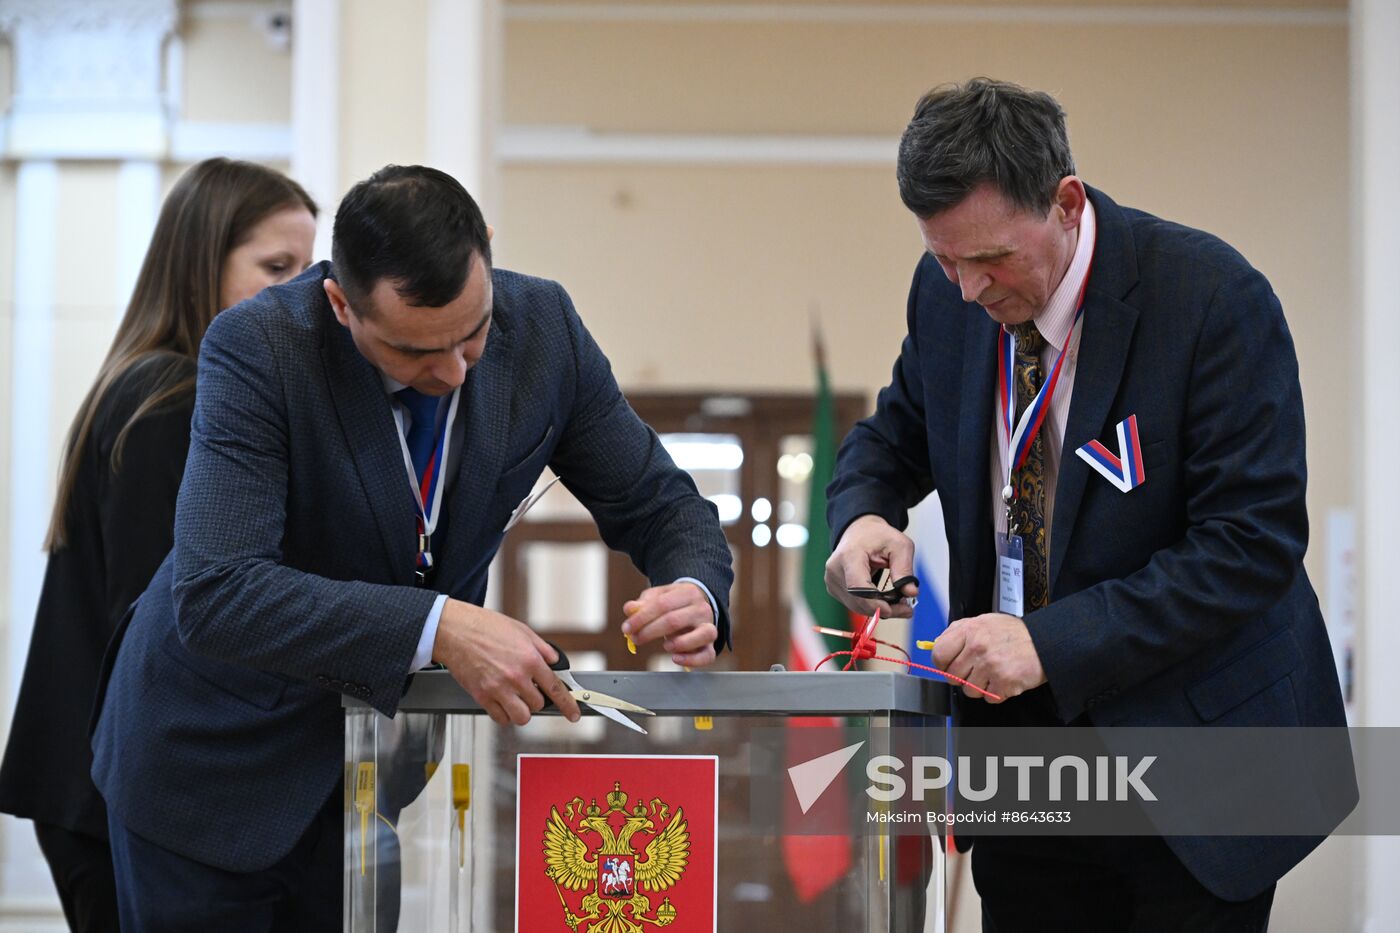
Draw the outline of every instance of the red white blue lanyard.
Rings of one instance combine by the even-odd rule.
[[[1015,364],[1014,337],[1003,325],[998,336],[998,371],[999,419],[1003,430],[1008,439],[1007,474],[1007,489],[1011,489],[1011,476],[1024,464],[1033,442],[1048,415],[1068,351],[1081,329],[1088,276],[1087,272],[1078,297],[1075,316],[1068,334],[1057,355],[1049,376],[1013,428],[1015,397]]]
[[[445,485],[440,479],[448,462],[451,428],[457,410],[460,393],[460,388],[452,392],[447,414],[438,428],[433,453],[428,460],[421,476],[416,474],[406,440],[406,431],[401,428],[399,435],[401,450],[414,494],[418,533],[418,548],[417,565],[424,568],[434,566],[429,543],[439,521]]]

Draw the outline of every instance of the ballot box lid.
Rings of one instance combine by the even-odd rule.
[[[694,716],[797,715],[859,715],[884,712],[941,716],[949,713],[949,685],[937,680],[894,672],[740,672],[718,671],[670,672],[588,671],[578,670],[573,672],[580,685],[640,705],[660,715]],[[406,712],[484,713],[480,706],[445,670],[427,670],[414,675],[398,710]],[[349,709],[367,707],[362,701],[346,696],[343,705]]]

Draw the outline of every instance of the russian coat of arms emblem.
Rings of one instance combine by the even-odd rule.
[[[515,933],[704,933],[715,933],[717,909],[719,778],[716,756],[520,754],[517,761]]]
[[[677,920],[678,910],[666,892],[680,881],[688,865],[691,840],[684,812],[658,797],[629,804],[629,795],[617,780],[600,805],[595,798],[586,803],[581,796],[551,807],[542,840],[546,876],[553,882],[566,926],[576,933],[643,933],[646,924],[664,928]],[[574,901],[578,892],[585,892],[580,900]]]

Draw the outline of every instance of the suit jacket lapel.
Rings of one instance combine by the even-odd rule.
[[[1049,584],[1053,598],[1055,583],[1064,562],[1091,469],[1074,452],[1101,434],[1125,372],[1125,366],[1139,311],[1121,300],[1137,281],[1135,249],[1122,209],[1101,193],[1089,189],[1096,211],[1097,230],[1095,252],[1085,297],[1084,321],[1069,412],[1062,447],[1056,488],[1049,565]]]
[[[483,527],[487,513],[492,505],[510,430],[511,399],[515,364],[514,343],[498,299],[484,353],[466,377],[457,418],[464,419],[461,457],[444,506],[451,511],[448,532],[454,543],[442,545],[443,564],[439,569],[439,584],[446,587],[470,569],[470,557],[482,551],[469,545],[501,529]]]
[[[967,305],[961,313],[967,316],[963,353],[963,374],[957,450],[958,468],[956,552],[965,555],[962,565],[966,570],[966,579],[960,582],[960,598],[967,606],[980,603],[980,595],[969,591],[977,586],[977,568],[990,557],[988,553],[990,504],[988,500],[990,467],[989,428],[995,430],[996,335],[1000,327],[977,305]]]
[[[379,530],[392,581],[403,586],[412,583],[414,544],[416,533],[415,508],[393,415],[379,372],[357,351],[347,329],[332,323],[321,351],[330,393],[334,401],[340,426]]]

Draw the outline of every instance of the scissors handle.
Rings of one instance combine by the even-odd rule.
[[[918,581],[916,576],[909,575],[894,581],[884,590],[877,587],[851,587],[846,590],[849,594],[858,598],[880,600],[892,604],[898,603],[903,597],[902,590],[907,585],[913,584],[917,585]]]
[[[550,669],[557,672],[571,669],[570,661],[566,653],[555,643],[546,639],[546,643],[556,651],[557,655],[557,660],[549,665]]]

